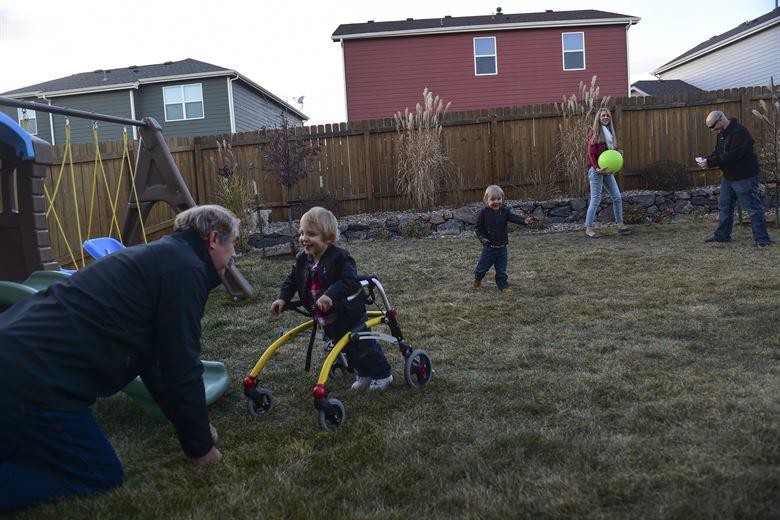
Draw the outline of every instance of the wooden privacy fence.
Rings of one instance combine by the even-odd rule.
[[[485,186],[495,184],[505,186],[508,198],[525,198],[553,166],[560,116],[553,103],[456,113],[445,115],[443,137],[458,184],[441,188],[441,204],[452,204],[480,200]],[[720,172],[713,170],[701,171],[695,165],[694,156],[710,154],[716,138],[703,123],[711,110],[721,110],[745,124],[756,139],[761,132],[760,120],[750,113],[762,100],[771,97],[768,88],[755,87],[695,94],[646,98],[615,98],[610,103],[625,160],[621,183],[624,189],[643,188],[643,180],[632,172],[659,162],[673,162],[688,166],[691,187],[716,183]],[[410,209],[410,203],[398,195],[395,184],[395,154],[398,138],[393,119],[384,119],[301,127],[296,129],[296,136],[318,140],[322,151],[315,161],[315,171],[294,188],[292,198],[298,201],[335,205],[345,214]],[[268,206],[284,204],[286,195],[263,156],[267,136],[259,131],[231,135],[166,139],[194,199],[200,204],[215,202],[215,186],[218,176],[212,160],[218,161],[218,141],[227,139],[238,162],[237,172],[258,187],[260,201]],[[80,144],[73,147],[77,199],[83,213],[88,212],[94,169],[94,145]],[[66,234],[74,245],[77,234],[71,182],[63,180],[55,205],[63,219]],[[102,159],[110,185],[115,186],[118,180],[122,154],[122,142],[100,143]],[[92,236],[106,236],[110,228],[111,210],[102,186],[98,193]],[[146,230],[154,236],[168,231],[174,212],[160,203],[151,214]],[[64,241],[50,215],[49,224],[55,253],[62,261],[68,257]],[[130,192],[130,181],[125,167],[119,199],[118,218],[121,224]],[[46,181],[51,191],[59,171],[59,165],[53,167]],[[55,160],[62,160],[63,146],[55,146]],[[272,218],[286,218],[285,213],[277,208]],[[135,145],[131,142],[131,157],[135,160]]]

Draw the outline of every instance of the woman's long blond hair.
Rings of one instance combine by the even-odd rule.
[[[602,125],[599,118],[604,111],[610,115],[610,122],[607,126],[613,137],[613,147],[617,149],[618,138],[613,123],[612,115],[609,109],[605,108],[601,108],[596,113],[592,129],[592,135],[591,139],[593,144],[602,143],[606,142],[606,140],[602,129]]]

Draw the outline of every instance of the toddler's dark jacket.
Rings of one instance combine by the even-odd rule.
[[[502,246],[508,244],[507,222],[511,222],[519,224],[525,224],[525,219],[514,213],[506,206],[502,206],[497,210],[493,210],[485,205],[478,215],[477,222],[475,228],[476,234],[480,241],[494,247]]]

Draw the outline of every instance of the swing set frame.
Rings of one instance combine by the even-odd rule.
[[[63,160],[53,194],[49,194],[44,181],[50,166],[54,165],[50,144],[29,134],[17,125],[18,130],[11,127],[8,122],[17,123],[0,113],[0,182],[3,210],[0,214],[0,242],[10,251],[18,252],[0,267],[0,279],[21,281],[37,270],[53,270],[59,267],[52,254],[47,218],[53,210],[53,204],[64,170],[67,152]],[[103,170],[104,183],[112,208],[111,232],[116,227],[121,242],[128,246],[147,240],[144,224],[155,203],[166,202],[176,213],[197,206],[163,137],[161,126],[154,118],[148,117],[138,120],[3,97],[0,97],[0,105],[110,123],[138,127],[139,141],[134,174],[128,153],[127,159],[132,187],[121,229],[116,218],[117,193],[113,197]],[[223,277],[223,284],[235,300],[246,299],[254,293],[252,287],[232,263]],[[97,166],[102,167],[97,140],[97,128],[95,123],[92,130],[95,138],[96,153],[92,200],[97,183]],[[62,232],[61,225],[55,211],[55,221]],[[71,258],[78,267],[75,255],[70,251]]]

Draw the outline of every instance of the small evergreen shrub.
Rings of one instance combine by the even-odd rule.
[[[407,238],[422,238],[431,234],[430,228],[417,220],[413,220],[403,224],[400,227],[401,235]]]

